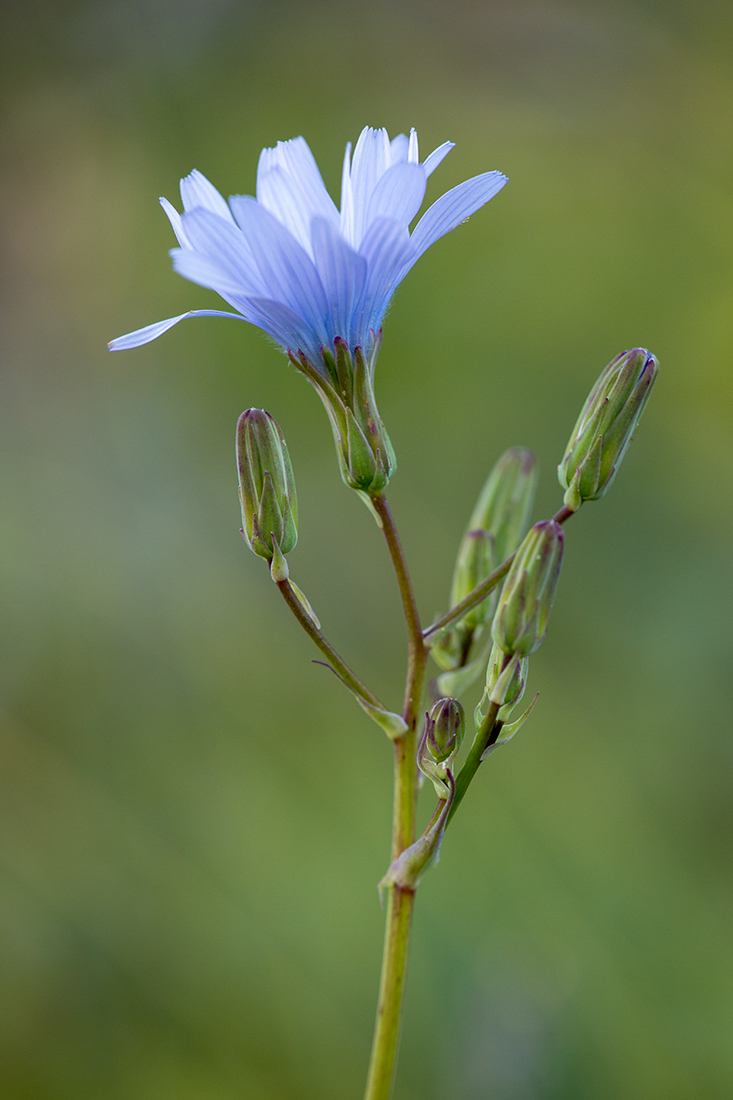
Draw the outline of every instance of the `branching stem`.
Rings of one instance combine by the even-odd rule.
[[[438,637],[445,629],[468,613],[472,608],[478,605],[507,574],[514,559],[513,553],[479,584],[459,603],[423,631],[423,638],[426,643]],[[563,524],[575,513],[565,505],[552,517],[558,524]]]

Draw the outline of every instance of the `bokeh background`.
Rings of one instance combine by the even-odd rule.
[[[546,643],[531,664],[540,705],[518,739],[483,769],[419,895],[397,1100],[728,1100],[733,1093],[733,744],[731,740],[733,391],[733,8],[704,0],[421,0],[310,2],[279,0],[5,0],[0,39],[3,283],[0,592],[0,1068],[2,1100],[346,1100],[362,1091],[376,995],[383,920],[375,889],[389,855],[390,746],[316,657],[240,536],[233,454],[234,420],[246,406],[267,407],[281,422],[295,462],[303,520],[291,568],[339,649],[386,700],[399,700],[405,642],[394,583],[376,525],[339,479],[326,419],[315,394],[257,330],[220,320],[194,320],[138,351],[109,356],[107,339],[188,308],[215,306],[215,296],[172,275],[166,251],[174,242],[157,195],[176,198],[178,178],[198,166],[226,193],[252,191],[259,148],[302,132],[310,143],[335,194],[344,146],[366,124],[417,128],[424,153],[449,137],[458,145],[430,182],[429,198],[473,174],[498,167],[511,177],[502,194],[423,258],[394,299],[378,371],[378,400],[400,460],[390,491],[425,618],[444,609],[456,543],[488,468],[507,445],[532,446],[543,468],[536,519],[559,506],[555,467],[589,384],[617,351],[642,343],[659,355],[664,373],[612,493],[571,522],[560,594]]]

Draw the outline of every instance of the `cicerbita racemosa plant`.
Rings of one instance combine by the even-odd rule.
[[[181,181],[182,216],[165,198],[161,200],[180,245],[170,252],[175,270],[190,280],[215,291],[238,312],[195,310],[158,322],[110,342],[110,350],[133,348],[153,340],[186,317],[223,316],[247,320],[273,337],[316,388],[330,417],[344,481],[355,490],[372,495],[384,489],[396,467],[393,449],[378,413],[372,387],[384,315],[397,286],[428,247],[479,209],[503,187],[507,178],[498,171],[485,172],[451,189],[430,206],[410,234],[409,227],[423,203],[427,180],[454,145],[446,141],[420,163],[416,131],[389,139],[386,129],[364,128],[352,153],[347,144],[343,167],[340,211],[328,193],[308,144],[301,136],[261,151],[257,174],[256,197],[236,194],[227,201],[198,170]]]
[[[384,316],[395,289],[424,250],[485,204],[507,181],[498,171],[473,177],[439,198],[409,232],[423,200],[427,178],[453,146],[447,141],[420,163],[416,132],[389,140],[386,131],[366,128],[344,161],[340,211],[329,196],[307,144],[301,137],[261,152],[256,196],[235,196],[228,201],[197,171],[181,181],[182,215],[161,199],[180,244],[171,254],[177,272],[219,293],[236,312],[194,310],[113,340],[111,350],[136,347],[155,338],[186,317],[214,315],[245,319],[271,335],[318,391],[330,417],[343,479],[368,503],[382,528],[396,573],[408,634],[407,670],[402,711],[388,709],[350,668],[327,639],[309,601],[291,579],[287,555],[296,547],[298,514],[294,475],[283,433],[271,414],[251,408],[241,415],[236,432],[243,533],[248,546],[264,561],[288,606],[334,672],[393,743],[395,788],[391,861],[379,887],[387,896],[387,918],[378,1011],[365,1100],[388,1100],[393,1079],[413,905],[420,876],[437,862],[445,832],[482,762],[513,737],[533,709],[536,698],[518,719],[511,716],[526,691],[530,657],[544,640],[560,571],[566,522],[584,500],[599,499],[611,484],[656,379],[657,361],[641,348],[617,357],[602,374],[582,412],[559,471],[566,499],[554,517],[529,527],[537,479],[537,460],[525,448],[513,448],[500,457],[480,494],[459,547],[448,611],[427,628],[421,623],[407,566],[384,490],[396,467],[393,450],[375,403],[373,381]],[[474,711],[474,736],[460,765],[466,714],[456,697],[481,677],[486,685]],[[424,829],[416,829],[416,796],[421,775],[430,780],[439,799]],[[427,660],[431,649],[439,669],[424,704]],[[418,743],[417,727],[421,712],[426,720]]]

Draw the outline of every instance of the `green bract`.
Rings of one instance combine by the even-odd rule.
[[[380,493],[387,485],[396,468],[396,461],[393,448],[377,409],[373,387],[374,370],[382,336],[377,336],[368,359],[360,345],[351,351],[347,343],[338,336],[334,342],[334,352],[322,347],[318,368],[301,352],[297,357],[290,353],[293,364],[307,376],[317,390],[327,411],[333,432],[342,479],[350,487],[368,496]]]
[[[644,349],[638,348],[623,353],[610,362],[601,374],[585,403],[574,429],[558,471],[560,483],[565,490],[565,506],[576,512],[583,501],[600,499],[611,485],[653,388],[659,369],[657,359]]]
[[[243,533],[251,549],[260,556],[271,561],[275,555],[278,559],[294,548],[297,542],[297,500],[293,473],[287,447],[281,429],[273,417],[263,410],[249,409],[239,417],[236,437]]]

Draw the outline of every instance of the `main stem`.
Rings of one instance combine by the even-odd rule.
[[[407,566],[391,512],[384,495],[371,498],[380,518],[399,586],[408,633],[408,663],[402,716],[408,727],[407,732],[395,742],[392,860],[413,843],[415,836],[415,808],[417,785],[416,748],[416,729],[427,656],[427,652]],[[414,890],[393,886],[389,891],[378,1008],[365,1100],[388,1100],[392,1088],[402,1008],[411,921],[415,895]]]

